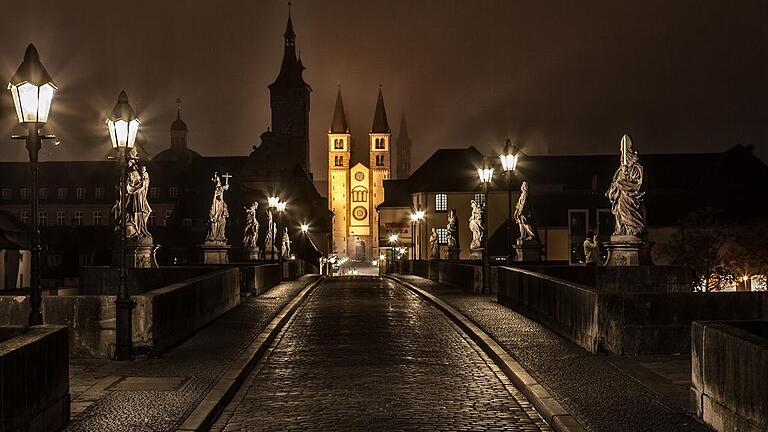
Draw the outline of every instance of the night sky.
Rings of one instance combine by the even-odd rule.
[[[762,1],[535,1],[293,0],[293,18],[307,82],[313,87],[311,119],[312,166],[316,178],[326,178],[326,132],[330,124],[337,83],[341,85],[356,145],[367,145],[378,85],[382,84],[391,126],[396,137],[404,107],[413,144],[414,169],[437,148],[474,146],[495,154],[507,135],[531,153],[571,154],[617,152],[621,133],[630,132],[640,153],[722,151],[738,143],[755,146],[764,161],[768,155],[768,84],[768,2]],[[175,98],[182,97],[183,116],[190,128],[190,147],[205,155],[247,155],[270,122],[268,86],[276,76],[280,65],[287,8],[285,1],[179,1],[161,0],[124,2],[43,0],[6,6],[0,14],[0,77],[5,83],[21,62],[27,44],[33,42],[60,89],[47,130],[60,136],[62,145],[45,150],[42,160],[101,159],[109,148],[103,121],[124,88],[141,117],[151,154],[170,146],[168,128],[175,115]],[[6,138],[15,127],[10,97],[6,91],[0,108],[2,133],[0,160],[25,160],[24,143]]]

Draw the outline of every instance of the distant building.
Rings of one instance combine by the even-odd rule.
[[[411,173],[411,147],[412,143],[408,131],[406,121],[405,112],[403,111],[401,118],[400,127],[396,145],[397,161],[396,159],[397,168],[395,177],[398,179],[405,179],[409,177]]]
[[[334,213],[332,249],[337,253],[358,260],[367,260],[374,256],[378,256],[378,214],[375,209],[384,199],[384,191],[383,182],[391,178],[391,133],[387,118],[381,87],[378,94],[371,130],[368,135],[368,159],[364,160],[362,156],[366,154],[361,148],[355,148],[343,104],[341,89],[338,90],[333,119],[328,134],[328,197],[329,209]]]
[[[0,211],[0,290],[12,290],[26,288],[30,287],[31,265],[31,252],[29,242],[29,233],[28,228],[17,219],[9,213]]]

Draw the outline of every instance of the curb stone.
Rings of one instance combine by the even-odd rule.
[[[585,428],[541,385],[489,335],[461,313],[444,301],[414,285],[390,275],[383,276],[405,287],[434,304],[440,310],[447,315],[481,347],[505,374],[526,397],[555,432],[588,432]]]
[[[204,431],[209,429],[213,422],[231,399],[254,366],[267,350],[272,342],[299,307],[314,289],[326,279],[323,275],[303,289],[278,313],[251,343],[234,361],[208,392],[191,413],[175,431],[180,432]]]

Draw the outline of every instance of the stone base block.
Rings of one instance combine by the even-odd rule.
[[[261,252],[259,247],[254,247],[256,248],[246,248],[244,254],[247,259],[252,261],[256,261],[261,259]]]
[[[207,242],[199,246],[201,250],[201,260],[203,264],[229,264],[228,253],[231,246],[225,244],[209,242]]]
[[[611,236],[611,241],[605,244],[604,246],[608,252],[606,266],[631,266],[652,265],[650,250],[651,250],[652,243],[643,240],[634,236]]]
[[[472,260],[482,260],[483,258],[483,253],[484,249],[481,248],[479,249],[470,250],[470,255],[469,259]]]
[[[514,261],[521,262],[536,262],[541,260],[541,245],[539,240],[524,240],[518,239],[514,247],[516,252]]]
[[[449,249],[447,252],[447,259],[452,261],[455,260],[459,260],[460,258],[460,249]]]
[[[156,252],[160,247],[160,245],[154,244],[150,241],[136,241],[132,239],[128,239],[126,243],[126,266],[129,268],[158,268],[156,257]],[[121,261],[119,243],[119,239],[116,244],[117,245],[113,250],[112,262],[113,266],[121,266]]]

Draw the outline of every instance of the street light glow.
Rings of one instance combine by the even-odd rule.
[[[301,227],[301,231],[306,234],[307,233],[309,229],[309,225],[305,223],[304,223],[299,227]]]
[[[114,148],[125,148],[129,149],[134,147],[135,142],[140,122],[130,104],[126,93],[123,90],[119,95],[118,100],[112,112],[106,121],[109,131],[111,141]]]
[[[516,146],[512,145],[511,140],[507,139],[503,152],[499,156],[502,166],[502,170],[505,172],[515,172],[519,156],[519,151]]]
[[[488,162],[487,158],[484,157],[482,167],[478,168],[477,170],[480,181],[482,184],[486,184],[490,182],[492,178],[494,170]]]
[[[50,110],[56,87],[47,71],[40,61],[38,53],[34,45],[30,44],[27,48],[23,61],[10,81],[8,87],[12,95],[19,123],[46,123]]]
[[[398,234],[391,234],[389,237],[389,239],[390,243],[394,243],[398,241]]]
[[[268,199],[268,207],[272,208],[276,208],[279,202],[280,201],[278,196],[269,196]]]

